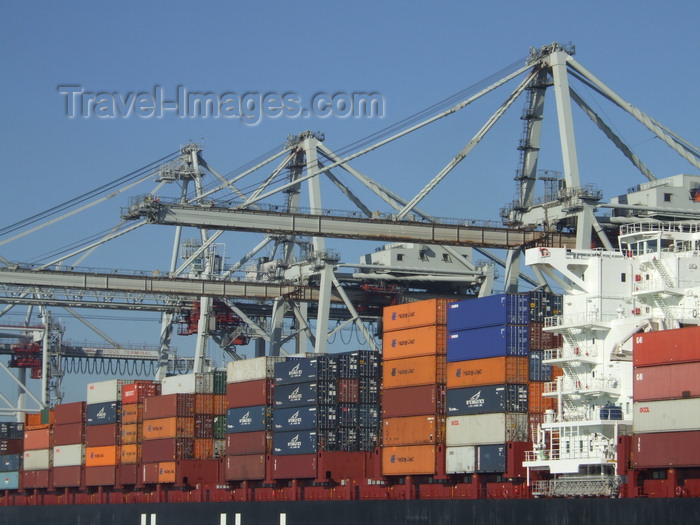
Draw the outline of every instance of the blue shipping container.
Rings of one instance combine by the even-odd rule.
[[[88,404],[86,407],[87,425],[92,426],[118,423],[120,419],[121,402],[105,402],[103,403]]]
[[[300,406],[306,406],[324,404],[335,404],[337,401],[337,383],[328,381],[316,381],[315,382],[284,384],[276,386],[273,394],[275,407],[282,408]]]
[[[449,303],[447,311],[447,327],[448,333],[477,328],[507,324],[518,325],[524,325],[529,323],[529,315],[530,309],[529,294],[503,294]]]
[[[337,379],[337,365],[334,357],[325,355],[309,358],[289,359],[283,362],[275,363],[274,369],[275,377],[275,385],[320,381],[327,381]]]
[[[531,348],[529,355],[529,380],[536,382],[545,382],[552,381],[552,366],[548,364],[543,364],[544,356],[544,350],[532,350]]]
[[[24,435],[24,424],[17,422],[0,422],[0,439],[23,439]]]
[[[227,434],[263,431],[267,430],[268,426],[268,407],[265,405],[228,409],[226,415],[226,430]]]
[[[273,455],[290,455],[313,454],[318,451],[318,435],[316,431],[300,431],[296,432],[277,432],[273,433]]]
[[[12,454],[10,455],[4,455],[0,456],[0,472],[4,472],[19,471],[21,462],[22,455],[18,454]]]
[[[476,473],[501,473],[506,472],[506,446],[498,444],[499,445],[479,445],[476,449]]]
[[[3,472],[0,476],[0,490],[15,490],[19,488],[19,474],[18,470],[13,472]]]
[[[303,430],[312,430],[318,428],[318,407],[312,406],[306,406],[302,407],[298,407],[275,409],[273,416],[273,430],[284,432]]]
[[[527,412],[528,406],[528,385],[509,384],[507,385],[494,385],[453,389],[448,389],[446,393],[447,411],[447,416],[456,416],[504,412],[515,412],[520,413]]]
[[[485,358],[509,356],[527,356],[529,351],[529,327],[520,325],[501,325],[467,330],[447,334],[447,362],[454,362]]]

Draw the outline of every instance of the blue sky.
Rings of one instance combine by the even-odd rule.
[[[92,2],[16,2],[6,5],[0,24],[0,59],[5,73],[0,88],[0,153],[2,157],[1,227],[37,213],[158,159],[191,140],[204,143],[204,156],[220,173],[227,173],[284,142],[287,136],[309,129],[326,133],[326,145],[336,151],[474,84],[527,55],[529,50],[556,41],[576,45],[575,58],[624,98],[694,144],[698,144],[700,38],[697,32],[700,5],[690,1],[591,1],[584,3],[544,1],[532,2],[311,2],[126,2],[101,6]],[[179,118],[173,113],[160,118],[66,118],[66,99],[57,88],[62,85],[77,85],[90,92],[131,93],[150,92],[159,85],[169,95],[183,85],[187,90],[218,93],[296,93],[305,101],[318,92],[379,92],[384,98],[383,118],[264,118],[255,126],[234,119]],[[420,206],[437,216],[498,220],[498,209],[514,197],[522,103],[518,103],[460,167]],[[510,91],[499,91],[495,96],[421,132],[356,161],[357,168],[409,199],[462,148]],[[606,200],[643,180],[579,112],[575,112],[582,181],[602,188]],[[42,254],[117,223],[127,197],[120,197],[100,216],[68,222],[0,247],[0,255],[11,260],[33,261]],[[626,115],[604,102],[594,106],[660,177],[693,170]],[[150,269],[167,266],[172,234],[153,227],[146,235],[86,261],[87,266]],[[158,322],[138,322],[119,332],[130,342],[157,342]],[[540,169],[560,170],[561,162],[556,143],[542,154]],[[341,244],[337,248],[346,260],[355,261],[366,246]],[[95,338],[80,325],[71,322],[66,339]],[[330,197],[329,207],[348,209],[347,205]],[[544,135],[557,133],[554,119]],[[227,246],[227,255],[234,256],[237,247]],[[96,319],[95,323],[110,327],[111,321]],[[585,90],[581,93],[590,101],[597,98]]]

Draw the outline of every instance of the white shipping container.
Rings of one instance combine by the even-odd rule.
[[[700,398],[640,402],[634,402],[633,428],[635,433],[650,433],[700,430]]]
[[[23,469],[27,471],[40,470],[45,470],[51,468],[51,463],[52,449],[41,449],[35,450],[25,451],[23,457]]]
[[[446,472],[449,474],[474,473],[476,469],[476,446],[456,446],[454,447],[446,447]]]
[[[121,387],[125,384],[131,383],[128,380],[114,379],[100,382],[89,383],[87,387],[87,404],[93,404],[111,402],[121,402]]]
[[[283,362],[287,358],[281,357],[264,356],[264,357],[227,362],[227,383],[235,383],[274,378],[274,364],[278,362]]]
[[[446,429],[446,443],[447,447],[454,446],[489,444],[502,444],[509,441],[527,441],[528,431],[528,414],[512,413],[494,413],[488,414],[457,416],[451,416],[447,418]]]
[[[85,445],[81,444],[74,444],[68,445],[55,446],[53,449],[53,467],[74,466],[79,466],[84,464],[85,449]]]
[[[213,394],[213,373],[193,373],[191,374],[185,374],[166,377],[161,384],[161,395],[178,394]]]

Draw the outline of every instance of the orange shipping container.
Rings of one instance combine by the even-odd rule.
[[[556,398],[552,397],[543,397],[542,395],[545,389],[547,383],[539,382],[530,382],[528,388],[528,411],[533,414],[544,414],[546,410],[553,409],[551,410],[556,410],[557,402]]]
[[[214,413],[214,394],[195,394],[195,414],[210,415]]]
[[[214,415],[225,415],[228,407],[227,405],[226,394],[214,394]]]
[[[437,444],[444,443],[444,435],[445,421],[444,417],[438,417],[434,415],[427,416],[423,415],[421,416],[415,416],[384,419],[382,437],[384,446],[420,445],[423,444]]]
[[[194,443],[194,459],[211,459],[213,456],[213,440],[209,438],[195,438]]]
[[[160,462],[158,465],[158,483],[175,483],[176,479],[176,462]]]
[[[121,426],[121,444],[134,444],[139,443],[143,440],[142,431],[142,424],[138,423],[139,424],[129,424]]]
[[[122,405],[121,410],[121,424],[131,424],[138,423],[142,422],[143,418],[143,406],[142,402],[137,404],[132,404]]]
[[[23,444],[24,450],[38,450],[51,448],[52,445],[51,440],[51,428],[43,428],[45,429],[26,430],[24,433],[24,439]]]
[[[446,360],[445,356],[425,356],[412,358],[398,359],[384,362],[382,371],[383,379],[383,387],[386,389],[410,386],[414,386],[434,384],[445,384]]]
[[[423,327],[388,332],[383,335],[383,359],[387,360],[428,355],[445,354],[446,348],[446,326],[427,326]]]
[[[141,445],[137,444],[129,444],[127,445],[122,445],[120,455],[120,464],[138,464],[141,459]]]
[[[407,303],[383,308],[383,331],[388,332],[392,331],[431,325],[446,325],[446,320],[447,304],[452,301],[444,299],[433,299],[429,300]]]
[[[85,467],[103,466],[115,466],[118,464],[120,457],[120,450],[119,446],[102,446],[100,447],[87,447],[86,452]]]
[[[500,384],[525,384],[529,381],[528,366],[528,357],[510,357],[497,357],[447,363],[447,377],[446,382],[448,388],[460,388],[474,386],[480,386]]]
[[[169,417],[171,418],[149,419],[143,421],[143,440],[170,438],[190,438],[194,437],[194,417]]]
[[[415,446],[382,447],[382,475],[393,476],[418,475],[428,475],[436,473],[436,461],[437,453],[435,445],[419,445]]]

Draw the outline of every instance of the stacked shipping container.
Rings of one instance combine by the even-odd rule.
[[[0,490],[13,490],[19,488],[19,482],[23,451],[24,424],[13,422],[0,422]]]
[[[383,318],[382,463],[382,474],[390,476],[423,475],[434,475],[442,471],[445,435],[446,327],[448,300],[434,299],[384,308]]]
[[[81,487],[83,480],[83,466],[85,462],[85,439],[86,405],[85,401],[59,405],[55,406],[55,419],[53,429],[53,487]]]
[[[634,375],[634,433],[632,447],[633,460],[635,468],[667,468],[700,467],[700,358],[700,326],[646,333],[635,335],[633,353]]]
[[[139,469],[142,458],[144,410],[144,399],[160,394],[160,385],[149,381],[136,381],[122,386],[121,401],[121,423],[120,436],[121,440],[119,478],[120,485],[134,485],[143,480],[144,470]]]

